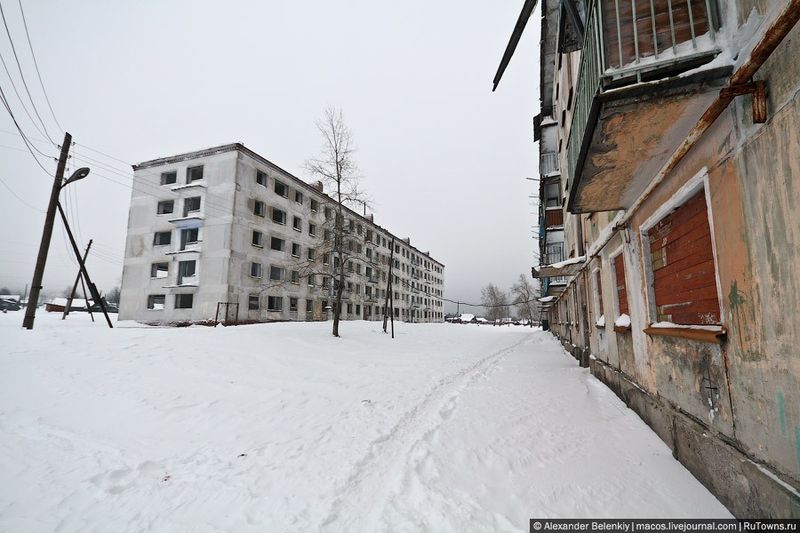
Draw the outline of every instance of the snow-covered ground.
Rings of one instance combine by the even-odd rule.
[[[685,470],[653,432],[604,386],[568,357],[548,333],[519,327],[398,324],[395,341],[380,332],[379,323],[343,322],[341,339],[331,338],[328,323],[292,323],[233,327],[153,328],[126,323],[112,331],[78,313],[62,322],[59,315],[39,312],[34,331],[22,330],[20,311],[0,316],[0,532],[223,531],[527,531],[529,517],[729,517],[724,507]]]

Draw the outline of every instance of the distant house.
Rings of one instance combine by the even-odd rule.
[[[476,318],[474,314],[463,313],[465,314],[461,314],[458,318],[458,323],[474,323],[476,322]]]
[[[9,310],[16,311],[21,309],[21,296],[17,295],[0,295],[0,311],[7,311]]]
[[[60,297],[62,298],[53,298],[45,304],[45,310],[48,312],[63,312],[67,304],[67,298]],[[76,298],[73,299],[70,307],[70,311],[87,311],[87,305],[86,300]]]

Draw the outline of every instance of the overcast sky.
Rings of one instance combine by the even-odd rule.
[[[538,9],[497,92],[491,93],[491,82],[522,5],[522,0],[289,1],[229,2],[104,1],[54,2],[22,0],[34,50],[56,118],[77,142],[70,167],[89,166],[93,174],[61,193],[74,217],[81,249],[91,237],[95,242],[89,271],[102,291],[120,283],[130,191],[130,166],[126,164],[237,141],[303,179],[303,162],[318,153],[321,144],[315,124],[326,106],[340,107],[354,135],[364,188],[375,203],[375,221],[445,263],[445,297],[455,300],[479,302],[481,287],[491,281],[506,289],[533,265],[535,210],[528,195],[535,193],[535,183],[524,179],[538,173],[531,121],[538,108],[537,54],[539,38]],[[22,201],[0,183],[0,284],[21,290],[30,281],[52,181],[25,150],[8,114],[0,107],[0,178]],[[28,86],[50,136],[60,144],[63,135],[50,113],[36,75],[16,0],[1,0]],[[59,293],[73,281],[76,271],[59,222],[53,236],[43,290]],[[24,112],[6,73],[0,70],[0,83],[21,126],[44,153],[57,158],[57,149],[39,134]],[[27,99],[5,31],[0,28],[0,49],[21,96]],[[52,173],[56,163],[39,157]]]

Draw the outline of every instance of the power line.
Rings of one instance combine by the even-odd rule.
[[[46,102],[55,122],[59,129],[63,132],[63,129],[58,121],[54,112],[44,85],[34,50],[32,44],[21,0],[18,0],[20,10],[27,39],[37,74]]]
[[[2,18],[3,22],[12,50],[20,75],[24,87],[33,108],[34,112],[39,120],[44,130],[44,134],[50,141],[53,145],[57,145],[50,136],[45,124],[40,115],[31,94],[24,76],[17,52],[7,22],[2,6],[2,2],[0,0],[0,15]]]
[[[38,152],[38,150],[28,139],[16,119],[1,86],[0,87],[0,99],[13,121],[28,150],[31,154],[39,167],[48,175],[50,175],[50,173],[42,164],[37,157],[33,150],[34,147]]]

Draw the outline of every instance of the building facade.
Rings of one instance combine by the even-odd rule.
[[[164,324],[197,323],[218,320],[228,322],[256,322],[286,320],[314,321],[330,318],[335,300],[333,270],[339,259],[333,255],[335,202],[323,192],[322,182],[308,184],[241,145],[231,144],[135,164],[119,310],[119,319]],[[368,217],[345,207],[343,254],[346,277],[341,319],[379,320],[383,318],[391,266],[392,281],[391,306],[396,319],[411,322],[444,322],[443,293],[444,265],[411,245],[410,239],[399,239]]]
[[[675,456],[738,517],[799,517],[800,505],[800,322],[792,311],[800,306],[800,220],[795,207],[800,201],[800,39],[800,1],[711,0],[628,2],[609,0],[541,0],[541,114],[534,120],[540,153],[541,263],[532,269],[547,289],[546,314],[551,330],[576,357],[644,419],[673,450]],[[527,19],[524,8],[498,74],[502,74]],[[563,252],[556,256],[554,243],[563,242]]]

